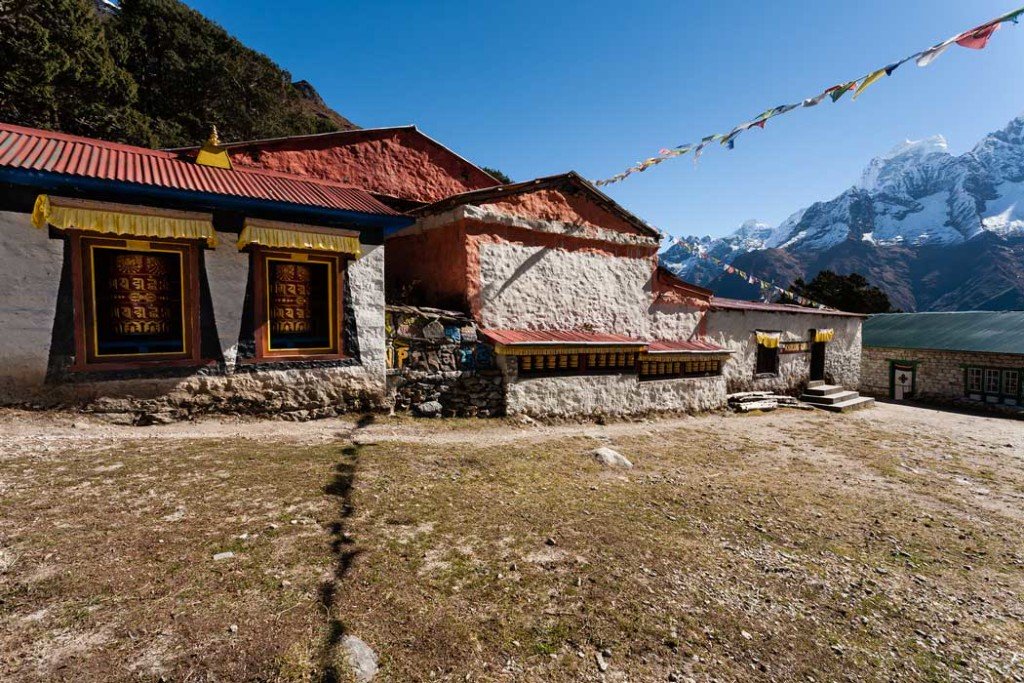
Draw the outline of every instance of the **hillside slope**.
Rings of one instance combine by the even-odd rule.
[[[326,106],[309,82],[297,81],[266,56],[248,48],[216,24],[176,0],[123,0],[119,3],[89,0],[39,0],[0,4],[0,119],[8,122],[148,146],[167,147],[195,144],[205,139],[214,124],[226,141],[352,129],[358,127]]]

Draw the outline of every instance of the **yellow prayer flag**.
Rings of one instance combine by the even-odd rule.
[[[859,86],[853,97],[854,100],[867,88],[881,78],[887,75],[886,67],[881,69],[870,74]]]

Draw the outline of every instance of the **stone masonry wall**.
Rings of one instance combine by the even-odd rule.
[[[388,306],[386,318],[387,340],[389,358],[388,387],[395,409],[412,411],[423,416],[493,417],[506,414],[502,372],[494,365],[492,348],[478,340],[478,331],[474,322],[462,313],[426,308],[416,308],[409,306]]]
[[[649,258],[630,258],[509,243],[482,243],[479,247],[480,274],[481,324],[485,327],[504,329],[588,329],[648,339],[651,328],[650,318],[652,263]]]
[[[965,398],[963,365],[973,365],[1024,370],[1024,355],[951,351],[865,347],[862,352],[861,375],[861,388],[864,393],[884,398],[890,395],[889,360],[917,361],[914,399],[948,404]]]

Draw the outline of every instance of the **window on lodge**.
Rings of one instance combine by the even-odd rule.
[[[256,256],[260,264],[262,285],[258,299],[264,314],[259,346],[259,357],[337,356],[341,354],[339,326],[340,294],[339,280],[340,258],[332,254],[315,254],[259,251]]]
[[[191,278],[196,249],[192,244],[159,241],[92,238],[74,236],[72,244],[81,257],[82,277],[75,285],[78,304],[83,312],[81,328],[76,329],[77,365],[80,369],[94,363],[161,361],[180,359],[198,360],[192,334],[196,328],[194,299],[197,293]]]
[[[780,352],[777,346],[772,348],[759,344],[757,345],[756,368],[756,374],[765,374],[776,375],[779,371],[779,362]]]
[[[966,367],[965,372],[965,392],[969,397],[994,403],[1000,402],[1018,406],[1024,402],[1021,389],[1021,369],[1015,369],[980,367]]]
[[[639,366],[639,374],[641,379],[661,379],[702,377],[713,376],[721,374],[721,361],[701,359],[689,360],[671,360],[661,361],[650,359],[652,360],[641,360]]]
[[[582,353],[540,353],[519,356],[518,366],[520,375],[575,374],[609,372],[630,373],[636,371],[637,354],[633,352],[621,352],[593,353],[586,352]]]

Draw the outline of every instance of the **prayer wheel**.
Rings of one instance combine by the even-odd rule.
[[[112,330],[119,335],[130,336],[167,334],[171,331],[173,316],[172,296],[174,292],[167,258],[156,254],[120,253],[114,256],[109,277],[109,288],[112,304],[110,308]]]
[[[312,328],[311,282],[312,276],[310,266],[303,264],[289,263],[285,264],[276,264],[273,273],[273,284],[271,294],[270,319],[271,331],[275,333],[291,334],[298,333],[309,333]]]

